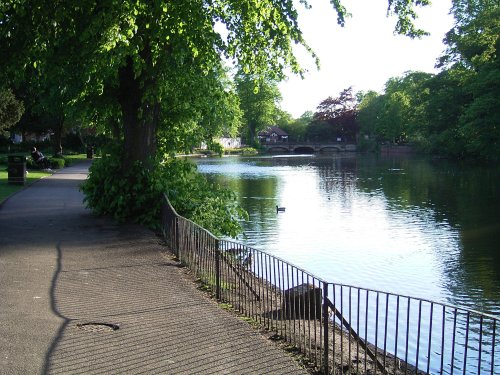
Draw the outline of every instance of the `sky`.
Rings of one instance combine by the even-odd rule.
[[[316,69],[314,62],[305,52],[298,50],[297,54],[301,63],[308,71],[303,80],[297,76],[292,76],[279,86],[283,97],[281,108],[297,119],[306,111],[314,111],[320,102],[330,96],[335,97],[344,89],[352,86],[354,92],[371,90],[383,92],[385,82],[390,78],[400,76],[407,71],[421,71],[436,74],[435,64],[445,47],[442,41],[445,35],[453,26],[453,18],[449,14],[452,0],[434,0],[430,6],[418,9],[418,17],[416,24],[432,34],[417,41],[403,36],[394,35],[395,17],[387,17],[387,0],[343,0],[342,2],[352,17],[347,19],[343,28],[337,24],[335,13],[328,0],[309,0],[312,9],[306,10],[299,4],[299,24],[303,32],[305,40],[320,58],[320,71]]]

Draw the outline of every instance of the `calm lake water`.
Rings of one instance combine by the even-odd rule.
[[[241,205],[249,212],[250,220],[244,223],[245,232],[239,241],[284,259],[328,281],[375,289],[448,303],[494,314],[500,314],[500,168],[464,165],[448,161],[406,157],[361,156],[356,154],[336,154],[332,155],[302,155],[208,158],[196,160],[201,172],[237,192]],[[286,207],[286,212],[276,213],[276,205]]]

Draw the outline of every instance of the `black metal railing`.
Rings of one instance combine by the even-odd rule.
[[[244,315],[257,321],[301,351],[315,367],[327,374],[424,374],[500,374],[500,336],[497,332],[500,318],[468,309],[417,298],[352,286],[327,282],[277,257],[238,243],[217,238],[200,226],[178,215],[165,195],[162,210],[162,229],[167,244],[182,263],[189,267],[195,275],[212,289],[217,299],[230,304]]]

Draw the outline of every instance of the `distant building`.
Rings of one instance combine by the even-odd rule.
[[[278,127],[274,126],[269,126],[264,130],[258,133],[258,137],[260,142],[264,144],[267,143],[287,143],[288,141],[288,133],[286,132],[282,129]]]
[[[28,133],[24,133],[24,135],[12,132],[11,132],[10,136],[10,140],[15,144],[18,144],[24,141],[25,142],[42,142],[47,141],[51,139],[50,134],[51,133],[42,134]]]
[[[225,149],[234,149],[241,148],[242,146],[241,138],[237,137],[238,138],[222,137],[217,140]]]
[[[234,149],[241,148],[242,146],[242,141],[240,137],[222,137],[214,139],[214,141],[222,145],[224,149]],[[203,142],[202,142],[199,148],[203,150],[209,149],[208,148],[207,143]]]

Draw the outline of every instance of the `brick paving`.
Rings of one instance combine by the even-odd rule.
[[[119,225],[106,218],[97,217],[84,207],[78,186],[86,178],[90,163],[86,162],[65,169],[28,187],[7,200],[0,209],[0,374],[308,374],[290,355],[280,349],[245,322],[220,307],[198,290],[184,269],[180,267],[153,232],[136,225]]]

